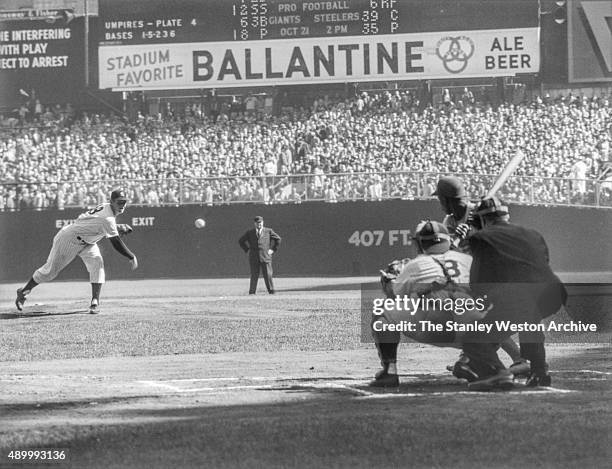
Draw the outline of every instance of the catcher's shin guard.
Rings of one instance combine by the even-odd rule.
[[[390,363],[397,363],[397,352],[399,343],[378,343],[377,341],[376,346],[381,363],[383,367],[387,366]]]

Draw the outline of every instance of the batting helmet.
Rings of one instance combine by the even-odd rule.
[[[449,198],[460,198],[467,197],[467,193],[463,184],[458,178],[451,176],[440,177],[436,189],[433,195]]]
[[[475,212],[477,216],[493,215],[501,217],[509,214],[508,207],[501,200],[496,197],[490,197],[488,198],[483,198],[478,205]]]
[[[440,254],[444,253],[450,249],[451,239],[447,228],[441,223],[434,221],[426,220],[419,223],[416,228],[414,238],[422,251],[431,254]]]

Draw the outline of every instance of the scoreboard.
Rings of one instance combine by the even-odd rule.
[[[105,0],[100,2],[100,16],[96,34],[98,47],[99,87],[117,90],[272,86],[290,84],[510,76],[520,73],[537,73],[539,69],[539,0],[129,0]]]
[[[388,33],[393,33],[399,30],[399,0],[336,0],[314,1],[278,0],[245,0],[196,2],[184,0],[177,10],[161,15],[159,9],[155,15],[148,9],[138,13],[137,19],[124,21],[119,20],[105,23],[104,40],[116,39],[132,43],[171,40],[183,42],[274,39]]]
[[[100,16],[101,28],[97,39],[100,44],[135,44],[270,40],[275,39],[300,39],[318,37],[361,36],[458,30],[501,29],[509,26],[534,27],[538,26],[538,0],[324,0],[318,1],[294,0],[105,0],[100,2]]]
[[[86,80],[102,89],[120,91],[166,89],[194,89],[350,82],[494,77],[540,73],[540,0],[87,0],[87,19],[71,10],[48,10],[44,18],[12,18],[15,12],[0,10],[0,103],[21,103],[22,89],[31,94],[30,89],[45,103],[70,101]],[[64,0],[75,5],[84,4],[82,0]]]

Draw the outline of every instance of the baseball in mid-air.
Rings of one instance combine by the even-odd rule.
[[[206,223],[204,219],[199,218],[195,220],[195,224],[196,228],[201,228],[205,227]]]

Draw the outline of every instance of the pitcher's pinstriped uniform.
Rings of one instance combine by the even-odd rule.
[[[102,204],[80,215],[74,223],[63,228],[54,237],[52,247],[47,260],[45,264],[34,272],[29,281],[22,287],[17,289],[15,304],[18,310],[21,311],[28,295],[38,284],[51,281],[77,256],[81,257],[89,273],[92,295],[89,312],[96,315],[99,311],[99,303],[101,288],[105,281],[104,263],[97,243],[104,238],[108,238],[114,249],[130,260],[131,267],[134,271],[138,266],[137,258],[127,247],[120,238],[120,234],[130,233],[133,229],[128,225],[117,225],[115,217],[123,213],[128,201],[126,194],[122,189],[116,189],[111,192],[110,203]]]
[[[52,248],[45,264],[34,272],[33,279],[38,283],[48,282],[52,280],[77,256],[81,257],[89,273],[91,283],[105,283],[104,263],[99,248],[96,243],[104,237],[108,238],[119,235],[114,214],[109,203],[106,203],[80,215],[75,222],[61,229],[54,238]]]

